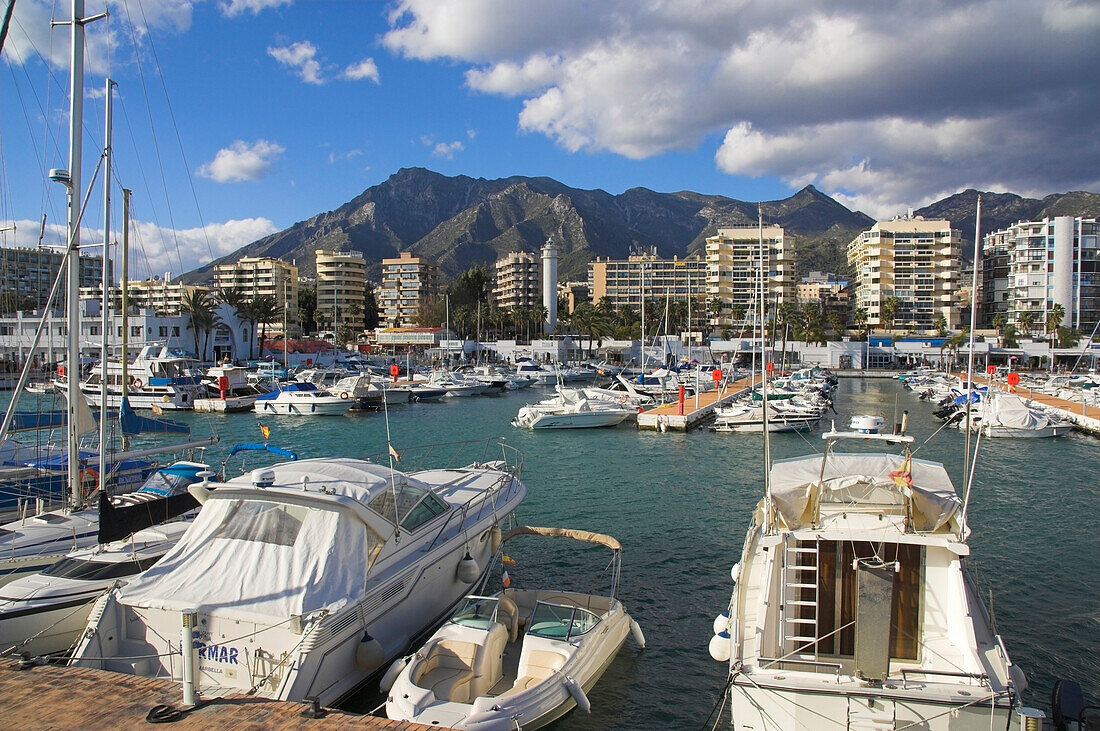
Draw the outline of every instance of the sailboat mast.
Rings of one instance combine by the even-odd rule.
[[[84,0],[72,0],[70,60],[70,128],[67,199],[68,210],[67,231],[69,243],[67,259],[68,275],[67,300],[67,325],[68,331],[67,354],[67,430],[68,482],[73,503],[77,505],[82,503],[76,409],[77,398],[82,398],[80,390],[80,355],[79,348],[80,326],[79,295],[80,260],[79,252],[80,236],[79,226],[80,210],[82,139],[84,46]]]
[[[762,379],[761,383],[764,455],[765,522],[770,533],[772,507],[770,489],[770,439],[768,398],[767,385],[768,377],[765,335],[766,321],[766,298],[763,227],[762,220],[762,206],[758,205],[758,212],[759,260],[758,265],[759,287],[760,337],[761,349]]]
[[[121,393],[124,398],[128,393],[128,319],[128,252],[131,190],[123,188],[123,217],[121,251],[120,297],[121,317],[121,352],[120,356],[121,370]]]
[[[100,366],[101,370],[101,398],[98,448],[99,456],[98,469],[101,485],[105,483],[107,473],[106,456],[108,413],[108,345],[110,301],[109,294],[109,248],[110,236],[112,136],[113,110],[113,88],[116,84],[109,77],[105,83],[105,139],[103,156],[104,170],[104,206],[102,268],[101,341]]]
[[[974,252],[971,297],[970,329],[969,334],[967,376],[967,398],[966,403],[967,415],[963,483],[966,487],[964,499],[961,530],[965,530],[966,520],[966,512],[968,507],[972,486],[972,472],[970,468],[970,443],[972,432],[970,420],[972,405],[973,375],[976,313],[977,275],[979,264],[980,244],[981,197],[980,193],[977,198],[976,210]]]

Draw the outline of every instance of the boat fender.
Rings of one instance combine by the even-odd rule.
[[[633,619],[631,621],[631,632],[634,639],[640,649],[645,649],[646,645],[645,638],[639,623]]]
[[[491,540],[490,543],[491,553],[495,554],[498,550],[502,542],[502,531],[499,522],[492,527],[490,535]]]
[[[345,391],[340,393],[340,397],[342,400],[346,400],[349,398],[349,394]]]
[[[384,651],[380,642],[372,637],[369,633],[369,631],[365,631],[356,649],[355,658],[357,666],[362,670],[369,672],[375,670],[381,666],[384,661]]]
[[[476,560],[472,558],[468,550],[458,564],[456,574],[458,579],[462,582],[468,584],[472,584],[477,581],[481,574],[481,570]]]
[[[712,658],[719,662],[728,662],[731,655],[731,643],[730,636],[728,632],[723,631],[713,636],[709,644],[709,651]]]
[[[728,609],[720,613],[715,619],[713,625],[713,633],[718,634],[724,631],[728,631],[730,628],[730,614]]]
[[[586,713],[591,713],[591,705],[589,700],[580,685],[571,678],[566,676],[564,683],[566,688],[575,701],[578,708]]]
[[[741,571],[741,567],[740,562],[736,562],[731,568],[731,578],[735,583],[739,580]]]
[[[408,657],[400,657],[392,663],[380,681],[380,689],[382,693],[388,693],[391,688],[400,674],[408,664]]]

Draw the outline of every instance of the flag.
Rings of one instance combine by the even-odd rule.
[[[516,561],[506,554],[502,554],[502,560],[503,564],[508,565],[515,565]]]
[[[260,424],[259,427],[261,431],[262,435],[265,440],[269,439],[270,435],[270,427],[266,425]]]
[[[162,407],[158,404],[153,403],[151,407],[152,412],[156,415],[162,415],[163,411]]]
[[[507,570],[504,570],[502,577],[502,584],[504,588],[508,588],[510,586],[511,580]]]
[[[395,448],[391,444],[387,446],[390,455],[396,462],[400,462],[401,457]]]
[[[913,482],[911,474],[911,456],[907,455],[900,467],[896,470],[891,472],[889,476],[901,488],[912,486]]]

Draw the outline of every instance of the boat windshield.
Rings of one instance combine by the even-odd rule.
[[[375,497],[368,505],[372,510],[393,523],[399,523],[406,530],[412,531],[449,510],[446,502],[424,487],[406,483],[399,484]]]
[[[80,558],[64,558],[42,571],[42,575],[73,579],[90,580],[108,580],[132,576],[146,570],[160,559],[159,555],[137,560],[116,562],[99,561]]]
[[[589,611],[573,606],[552,604],[540,601],[536,604],[528,630],[528,634],[553,639],[566,640],[586,634],[594,628],[600,621],[598,617]]]
[[[263,501],[239,500],[229,510],[215,536],[221,538],[254,541],[286,546],[293,546],[309,509],[301,506]]]
[[[495,621],[499,599],[494,597],[467,596],[449,620],[452,622],[464,626],[479,629],[489,629]]]

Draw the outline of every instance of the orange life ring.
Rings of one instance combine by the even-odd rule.
[[[97,469],[88,467],[80,471],[79,478],[83,495],[86,497],[99,488],[99,474]]]
[[[346,400],[350,397],[349,396],[348,392],[344,391],[345,392],[341,392],[340,397],[341,399]]]
[[[139,379],[134,376],[131,380],[131,385],[136,388],[142,388],[143,382]]]

